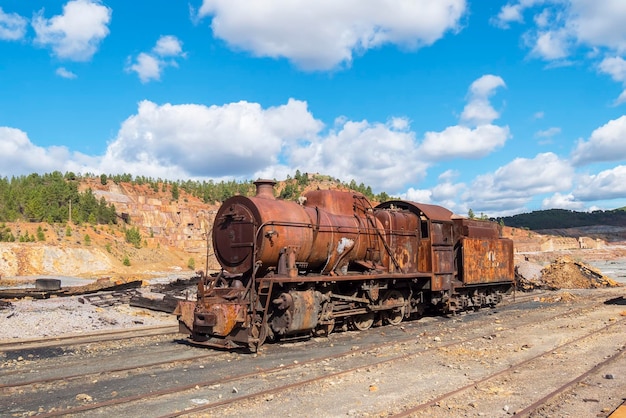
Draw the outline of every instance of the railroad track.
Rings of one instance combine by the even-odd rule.
[[[510,365],[507,369],[501,370],[448,392],[428,401],[409,408],[400,413],[392,415],[395,418],[425,416],[431,417],[435,416],[432,409],[434,407],[440,408],[446,402],[453,402],[454,398],[462,394],[467,398],[477,398],[476,392],[485,391],[485,387],[497,379],[508,381],[509,386],[513,376],[520,374],[519,381],[527,378],[519,369],[526,367],[539,368],[541,362],[550,362],[549,357],[553,357],[555,352],[570,349],[575,345],[587,339],[596,337],[600,334],[617,328],[626,324],[626,319],[623,319],[564,343],[539,353],[529,358]],[[626,351],[626,345],[621,345],[617,350],[601,356],[602,360],[594,363],[592,367],[584,368],[580,371],[576,371],[554,390],[550,391],[545,395],[535,400],[530,404],[514,411],[516,416],[527,416],[535,412],[556,397],[562,394],[592,374],[598,372],[608,365],[620,359]],[[612,339],[624,332],[606,335]],[[531,385],[537,390],[538,381],[532,381]],[[552,368],[549,373],[557,372]]]
[[[119,340],[146,337],[165,334],[173,334],[178,333],[178,325],[167,325],[165,326],[132,327],[132,329],[114,330],[105,330],[96,332],[61,336],[43,339],[39,338],[27,339],[21,339],[18,341],[8,341],[0,342],[0,352],[9,352],[21,350],[28,350],[67,346]]]
[[[403,323],[405,335],[398,326],[392,350],[388,341],[362,345],[357,349],[349,345],[339,347],[331,354],[302,360],[302,349],[308,345],[289,344],[269,346],[266,351],[274,353],[274,363],[259,369],[258,360],[251,356],[241,356],[228,353],[194,349],[183,358],[167,359],[166,351],[174,353],[178,350],[168,346],[158,353],[165,359],[154,361],[150,356],[141,362],[141,353],[136,354],[137,361],[125,366],[97,368],[86,373],[67,374],[51,378],[24,380],[0,387],[1,391],[8,394],[23,391],[26,398],[49,392],[56,398],[65,399],[65,404],[54,405],[55,410],[37,411],[44,416],[104,414],[132,416],[138,405],[151,404],[155,411],[171,411],[168,416],[199,413],[207,410],[224,409],[259,398],[278,396],[282,393],[355,374],[364,368],[375,369],[426,356],[435,355],[443,348],[451,349],[472,341],[485,341],[485,335],[491,335],[497,327],[499,332],[518,331],[524,327],[540,327],[542,323],[531,309],[521,315],[515,310],[498,314],[504,323],[500,326],[496,322],[474,329],[480,316],[462,318],[453,325],[448,319],[436,320],[425,326],[416,321]],[[543,319],[545,323],[576,315],[593,308],[593,300]],[[133,386],[144,388],[140,391],[117,391],[112,397],[110,388],[123,386],[122,379],[136,382]],[[297,382],[268,389],[268,381],[283,382],[296,374],[301,376]],[[93,393],[94,382],[107,382],[108,393]],[[243,373],[233,373],[224,365],[236,360]],[[462,341],[454,338],[461,330],[475,333]],[[431,345],[432,334],[450,340]],[[374,333],[383,333],[391,331],[389,327],[370,330]],[[219,391],[222,398],[212,402],[203,401],[215,396]],[[348,367],[357,358],[364,366]],[[253,390],[254,385],[263,383],[264,390]],[[89,401],[85,401],[87,395],[76,390],[83,390],[92,394]],[[201,405],[189,409],[199,398]],[[33,394],[24,388],[37,388]],[[298,359],[290,362],[282,357]],[[216,376],[207,380],[207,373]],[[372,358],[383,358],[372,363]],[[398,350],[403,352],[399,355],[393,355]],[[76,369],[69,364],[68,370]],[[316,370],[322,374],[314,376]],[[174,378],[168,372],[175,373]],[[419,344],[420,339],[426,340]]]

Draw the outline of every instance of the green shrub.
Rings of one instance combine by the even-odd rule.
[[[140,233],[137,227],[133,227],[129,229],[126,229],[125,233],[126,241],[127,242],[133,245],[137,248],[141,248],[142,240],[141,234]]]
[[[45,235],[43,230],[41,226],[39,226],[37,230],[37,240],[40,241],[45,241]]]

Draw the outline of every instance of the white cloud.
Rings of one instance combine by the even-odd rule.
[[[501,77],[490,75],[485,75],[473,82],[469,90],[469,100],[461,115],[461,123],[468,126],[457,125],[449,127],[440,132],[427,132],[421,145],[419,152],[422,157],[437,160],[460,158],[479,158],[487,155],[503,145],[510,136],[509,128],[494,125],[490,123],[498,118],[499,114],[492,106],[489,99],[498,87],[506,87]]]
[[[159,60],[155,57],[146,53],[140,53],[137,57],[135,62],[127,67],[128,71],[133,71],[137,73],[142,83],[148,82],[152,80],[159,80],[161,75],[162,68]]]
[[[406,193],[399,196],[401,199],[415,202],[424,203],[431,203],[432,191],[427,189],[415,189],[411,187],[407,191]]]
[[[535,135],[536,137],[545,138],[551,138],[561,133],[561,128],[557,127],[550,127],[550,128],[536,132]]]
[[[622,83],[626,82],[626,61],[621,57],[607,57],[603,59],[599,65],[599,70],[604,73],[609,74],[612,78],[614,80]]]
[[[587,44],[593,46],[604,47],[621,52],[626,52],[626,2],[618,0],[571,0],[571,4],[566,25],[574,34],[578,42]]]
[[[466,158],[475,159],[483,157],[491,153],[497,148],[502,147],[506,141],[510,136],[509,128],[492,125],[482,125],[473,129],[462,126],[455,126],[449,127],[441,132],[427,132],[419,152],[423,154],[422,158],[428,158],[439,161],[457,158]]]
[[[352,121],[337,122],[335,129],[326,136],[318,138],[305,146],[301,146],[289,152],[289,160],[292,166],[297,167],[306,172],[322,172],[332,176],[347,179],[360,179],[360,182],[371,185],[374,189],[390,191],[394,193],[408,182],[423,178],[428,163],[420,162],[413,132],[407,132],[405,124],[400,124],[401,129],[397,129],[397,121],[392,120],[386,124],[363,121],[358,122]]]
[[[534,196],[543,194],[560,192],[571,189],[574,171],[568,162],[560,159],[554,153],[543,153],[537,155],[534,159],[517,158],[506,165],[499,168],[494,172],[476,177],[462,198],[465,203],[476,211],[483,211],[493,216],[493,212],[503,213],[508,212],[520,212],[523,208]]]
[[[485,75],[474,81],[470,87],[470,99],[468,103],[465,107],[461,115],[461,121],[471,126],[488,124],[499,117],[499,113],[494,109],[488,99],[495,93],[495,90],[499,87],[506,87],[502,78],[494,75]]]
[[[20,40],[25,36],[26,30],[27,20],[21,16],[15,13],[5,13],[0,6],[0,40],[13,41]]]
[[[63,78],[70,79],[74,79],[78,76],[76,74],[70,71],[63,67],[61,67],[57,69],[55,73],[59,76]]]
[[[533,40],[532,45],[534,53],[547,60],[562,59],[571,52],[570,47],[574,45],[582,45],[592,48],[604,48],[619,52],[626,52],[626,3],[618,0],[522,0],[509,3],[502,7],[495,22],[498,26],[507,28],[510,22],[524,23],[523,15],[528,9],[534,14],[533,21],[537,27],[530,30],[526,33],[527,38]]]
[[[563,59],[569,56],[570,52],[570,47],[568,34],[564,31],[560,30],[550,30],[543,32],[539,32],[532,36],[526,38],[528,43],[532,44],[531,54],[549,61]]]
[[[626,142],[624,139],[626,136],[626,116],[622,116],[617,119],[612,120],[593,131],[588,141],[580,140],[572,153],[573,162],[578,165],[588,164],[593,162],[626,160]]]
[[[182,44],[175,36],[167,35],[165,36],[161,36],[153,49],[154,53],[162,57],[174,56],[172,57],[184,56],[182,49]]]
[[[0,175],[8,176],[17,175],[24,175],[32,173],[43,173],[55,171],[93,171],[97,163],[97,158],[89,157],[79,153],[71,153],[66,147],[54,146],[46,148],[37,146],[30,141],[26,133],[16,128],[0,127]]]
[[[132,71],[137,73],[142,83],[146,83],[155,80],[160,80],[163,70],[169,66],[177,67],[178,64],[175,58],[186,57],[186,53],[182,49],[182,43],[175,36],[167,35],[159,38],[156,44],[149,53],[143,52],[136,57],[133,63],[129,63],[126,68],[127,71]],[[129,62],[132,60],[129,57]]]
[[[497,17],[492,20],[497,27],[508,28],[511,22],[524,22],[523,16],[525,12],[534,14],[533,21],[535,25],[523,33],[522,39],[530,49],[530,55],[550,62],[550,66],[572,65],[571,57],[584,57],[592,60],[602,55],[611,56],[600,63],[599,71],[609,74],[616,80],[625,84],[623,65],[621,56],[626,54],[626,2],[619,0],[519,0],[510,2],[502,7]],[[615,102],[616,105],[626,102],[626,89]],[[586,50],[585,54],[579,53]]]
[[[466,10],[466,0],[399,0],[391,3],[384,0],[372,0],[365,2],[357,0],[334,1],[328,0],[317,1],[297,0],[287,2],[276,0],[260,0],[253,2],[245,0],[204,0],[198,11],[198,18],[212,17],[211,26],[215,36],[225,40],[232,47],[250,52],[256,56],[287,58],[301,68],[308,70],[328,70],[343,64],[350,65],[354,55],[386,44],[392,44],[411,49],[432,45],[448,31],[458,31],[460,27],[459,21]]]
[[[524,22],[523,12],[527,9],[533,7],[538,4],[543,4],[546,0],[519,0],[510,2],[503,6],[497,16],[491,19],[491,23],[499,27],[506,29],[510,27],[509,23],[513,22],[522,23]]]
[[[523,18],[523,13],[522,7],[518,4],[508,4],[503,6],[497,16],[497,17],[492,19],[491,23],[499,27],[506,29],[510,27],[510,22],[516,22],[521,23],[525,20]]]
[[[611,169],[603,171],[597,174],[582,176],[579,180],[577,185],[573,193],[576,198],[583,201],[588,201],[614,199],[623,198],[626,194],[626,166],[620,165]]]
[[[571,210],[580,211],[585,209],[584,202],[579,201],[575,198],[573,194],[566,194],[557,193],[547,198],[543,199],[541,207],[544,209],[564,209]]]
[[[130,117],[124,122],[115,139],[109,146],[103,160],[102,171],[107,172],[121,172],[142,173],[149,176],[162,177],[167,173],[175,173],[178,178],[190,177],[205,178],[229,176],[234,177],[244,176],[277,163],[283,147],[289,147],[291,141],[313,137],[323,126],[308,111],[305,103],[293,99],[284,105],[263,110],[257,103],[241,102],[209,107],[195,104],[177,105],[166,104],[161,106],[149,101],[141,101],[136,115]]]
[[[623,86],[626,87],[626,61],[621,57],[615,56],[613,57],[606,57],[602,60],[598,66],[599,71],[610,75],[612,79],[618,82],[622,83]],[[626,102],[626,88],[615,101],[616,105]]]
[[[57,57],[75,61],[89,61],[97,51],[100,43],[109,33],[108,25],[111,19],[111,9],[102,5],[98,0],[72,0],[63,6],[63,14],[47,19],[43,16],[43,9],[32,19],[32,25],[36,33],[35,43],[44,46],[50,46]]]

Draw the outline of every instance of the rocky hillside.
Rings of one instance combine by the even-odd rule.
[[[141,277],[179,271],[193,271],[220,268],[211,252],[210,232],[218,205],[207,204],[181,189],[176,200],[172,198],[171,186],[154,188],[147,184],[108,181],[105,185],[97,177],[80,180],[79,191],[91,190],[98,200],[104,198],[106,202],[114,205],[118,218],[117,225],[61,224],[35,223],[31,222],[5,223],[14,235],[36,237],[39,230],[43,231],[44,239],[33,242],[8,243],[0,242],[0,277],[40,275],[58,275],[88,277],[108,276],[121,277]],[[343,187],[326,176],[312,176],[313,180],[305,186],[296,188],[298,192],[319,188],[324,189]],[[135,227],[141,236],[137,246],[127,242],[126,231]],[[280,182],[275,189],[277,194],[283,193],[290,184],[295,191],[295,180],[291,182]]]

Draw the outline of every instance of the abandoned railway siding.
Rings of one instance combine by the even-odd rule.
[[[79,416],[246,416],[251,410],[258,415],[288,415],[303,410],[305,416],[368,416],[392,415],[429,416],[506,416],[535,404],[529,413],[544,417],[541,411],[554,406],[546,396],[565,384],[564,395],[578,401],[571,404],[572,410],[607,414],[622,402],[618,392],[624,385],[626,362],[621,354],[625,329],[621,288],[524,295],[495,309],[449,317],[429,316],[395,326],[375,327],[365,331],[336,332],[325,338],[266,345],[258,354],[209,350],[188,345],[181,334],[171,334],[167,328],[142,337],[85,341],[59,341],[56,347],[3,347],[0,392],[5,400],[0,411],[2,416],[58,416],[70,413]],[[580,399],[570,393],[588,387],[568,384],[612,356],[614,361],[586,377],[603,383],[601,392]],[[568,295],[570,303],[554,303],[558,296]]]

